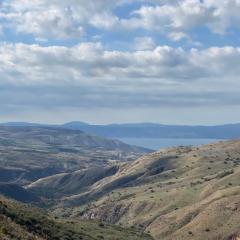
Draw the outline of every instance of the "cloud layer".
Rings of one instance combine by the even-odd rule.
[[[104,0],[100,1],[66,0],[2,0],[0,4],[0,38],[5,39],[0,42],[0,107],[6,112],[21,112],[23,108],[28,112],[38,109],[66,109],[96,110],[108,109],[108,113],[117,109],[130,109],[129,114],[138,108],[143,112],[149,109],[174,109],[202,107],[207,106],[213,109],[221,106],[227,108],[240,105],[239,82],[240,69],[238,65],[240,61],[240,48],[238,43],[240,20],[240,0],[174,0],[170,1],[156,0]]]
[[[199,27],[204,27],[217,34],[224,34],[232,28],[239,27],[240,19],[239,13],[240,11],[240,0],[220,0],[216,1],[212,0],[179,0],[166,2],[161,0],[155,1],[126,1],[122,0],[112,1],[108,0],[98,1],[66,0],[56,1],[38,0],[34,1],[28,0],[10,0],[1,2],[0,9],[0,18],[4,20],[6,27],[11,28],[20,33],[31,34],[38,39],[52,39],[80,38],[85,35],[89,26],[102,30],[144,29],[150,31],[160,32],[173,40],[177,41],[181,39],[190,37],[188,32]],[[115,11],[119,6],[131,5],[132,2],[141,3],[139,7],[130,8],[128,16],[122,16],[115,13]]]
[[[30,89],[34,91],[45,87],[49,89],[44,98],[47,104],[55,104],[54,98],[57,94],[62,96],[59,104],[74,106],[91,106],[112,107],[116,105],[133,105],[140,104],[145,106],[162,105],[191,105],[232,103],[239,98],[236,90],[239,85],[240,68],[237,66],[240,61],[240,48],[228,47],[219,48],[215,47],[202,50],[193,49],[187,50],[165,46],[159,46],[151,50],[133,51],[129,52],[104,50],[100,43],[84,43],[71,47],[62,47],[58,46],[44,47],[37,45],[15,44],[0,44],[1,86],[23,89]],[[26,103],[31,98],[27,98]]]

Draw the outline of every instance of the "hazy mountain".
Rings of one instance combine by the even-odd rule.
[[[124,124],[98,125],[93,125],[81,124],[83,123],[78,124],[75,122],[74,124],[68,123],[61,126],[63,127],[73,129],[78,129],[84,131],[88,133],[96,134],[102,136],[114,138],[114,137],[125,138],[131,138],[129,137],[138,138],[203,138],[226,139],[231,139],[240,138],[240,124],[233,124],[214,126],[190,126],[170,125],[166,125],[150,123]]]
[[[5,123],[1,123],[0,126],[13,127],[33,127],[46,126],[47,124],[29,123],[27,122],[7,122]]]
[[[167,125],[152,123],[137,123],[121,124],[99,125],[94,125],[82,122],[71,122],[61,125],[48,125],[32,123],[4,123],[0,124],[4,126],[43,126],[64,128],[68,129],[77,130],[81,130],[87,133],[101,136],[105,137],[116,138],[202,138],[225,139],[233,139],[240,138],[240,124],[231,124],[212,126],[193,126],[171,125]]]

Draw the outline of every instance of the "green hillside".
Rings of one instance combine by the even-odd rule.
[[[151,237],[147,235],[132,229],[124,229],[119,227],[92,221],[81,221],[58,219],[52,217],[46,212],[40,209],[34,208],[30,206],[20,204],[1,197],[0,200],[0,239],[3,240],[96,240],[100,239],[113,240],[123,240],[127,239],[138,240],[151,240]]]

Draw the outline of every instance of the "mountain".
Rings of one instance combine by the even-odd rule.
[[[22,122],[4,123],[0,124],[0,126],[29,126],[61,128],[76,130],[80,130],[90,134],[106,137],[113,138],[201,138],[224,139],[240,139],[240,124],[231,124],[212,126],[198,126],[170,125],[166,125],[154,123],[136,123],[120,124],[100,125],[96,125],[90,124],[83,122],[74,121],[60,125],[52,125],[32,123]]]
[[[233,139],[240,138],[240,124],[231,124],[215,126],[192,126],[170,125],[166,125],[150,123],[124,124],[98,125],[91,125],[74,122],[75,124],[69,123],[62,125],[62,127],[72,129],[76,129],[84,131],[88,133],[95,134],[102,136],[113,138],[202,138],[225,139]]]
[[[75,129],[73,128],[78,128],[82,126],[89,126],[89,124],[84,122],[78,121],[71,121],[73,122],[69,122],[62,125],[63,127],[70,128],[70,129],[72,128]]]
[[[0,126],[0,182],[7,183],[11,183],[25,185],[42,178],[61,173],[69,173],[74,171],[97,167],[100,168],[112,165],[113,162],[122,162],[134,159],[151,150],[128,145],[116,140],[112,140],[101,137],[90,135],[78,130],[74,130],[52,127],[15,127]]]
[[[47,126],[47,124],[30,123],[28,122],[7,122],[5,123],[1,123],[0,126],[11,127],[36,127]]]
[[[224,240],[237,239],[240,233],[240,141],[229,141],[197,147],[181,147],[163,150],[143,156],[132,162],[127,162],[119,165],[116,172],[98,180],[75,194],[70,194],[55,196],[58,200],[54,212],[60,216],[67,214],[76,219],[94,219],[113,224],[124,226],[133,226],[152,235],[154,239],[169,240],[175,239],[182,240],[192,239],[197,240]],[[51,182],[38,181],[27,189],[36,193],[39,189],[43,190],[45,185],[48,190]],[[58,180],[52,179],[57,188],[61,186],[62,177],[57,177]],[[68,176],[66,182],[71,177],[76,181],[73,176]],[[81,186],[81,177],[77,185]]]
[[[116,140],[112,140],[87,134],[82,131],[50,126],[0,126],[0,194],[5,196],[29,204],[23,205],[0,197],[0,239],[60,239],[144,239],[151,239],[150,234],[154,239],[169,240],[176,239],[183,240],[231,240],[240,238],[240,140],[226,141],[197,147],[180,147],[162,150],[157,152],[124,144]],[[33,208],[29,203],[44,206],[45,210]]]
[[[14,126],[16,127],[0,127],[0,139],[2,142],[7,141],[14,141],[19,144],[24,145],[24,146],[37,144],[43,146],[49,144],[59,146],[67,145],[85,148],[103,148],[111,150],[117,150],[119,149],[126,152],[146,151],[142,148],[136,147],[128,145],[117,140],[112,140],[101,137],[94,135],[90,135],[83,132],[79,130],[75,130],[65,129],[53,127],[20,127]]]
[[[0,197],[0,239],[5,240],[93,240],[102,239],[111,240],[115,239],[122,240],[128,239],[137,240],[151,240],[152,238],[148,235],[133,229],[125,229],[115,226],[98,222],[93,222],[83,220],[79,221],[62,219],[57,218],[51,215],[44,210],[27,205],[25,205]]]

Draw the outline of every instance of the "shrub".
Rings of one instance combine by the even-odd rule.
[[[101,228],[105,227],[104,223],[99,223],[99,227],[103,227]]]
[[[0,233],[4,234],[5,235],[9,234],[8,233],[7,229],[3,226],[0,228]]]

